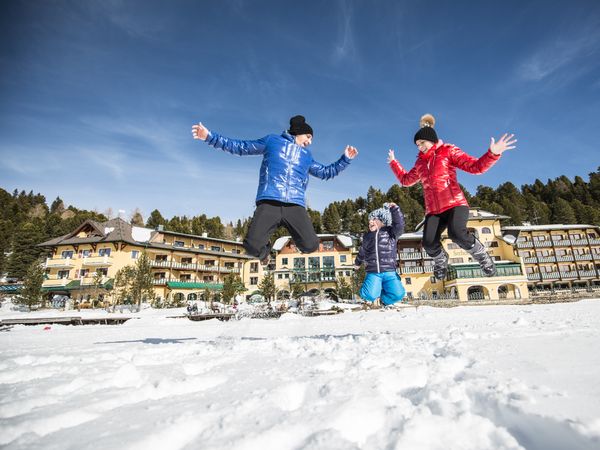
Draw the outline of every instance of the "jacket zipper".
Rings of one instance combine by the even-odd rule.
[[[379,228],[376,232],[375,240],[376,242],[375,248],[376,252],[376,257],[377,273],[380,273],[380,268],[378,250],[378,238]]]

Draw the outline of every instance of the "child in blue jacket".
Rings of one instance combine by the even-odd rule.
[[[398,206],[394,203],[386,203],[383,208],[376,209],[369,214],[369,232],[364,234],[362,243],[354,265],[358,268],[364,261],[367,274],[361,288],[360,295],[363,299],[372,302],[379,298],[384,305],[391,305],[401,301],[405,295],[405,290],[396,269],[397,263],[397,239],[404,231],[404,218]]]

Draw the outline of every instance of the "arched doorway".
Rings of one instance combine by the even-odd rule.
[[[197,295],[196,293],[190,293],[189,295],[188,293],[187,300],[190,301],[196,301],[198,296]]]
[[[488,297],[487,293],[487,289],[485,287],[477,285],[478,286],[472,286],[468,288],[467,295],[468,300],[483,300],[487,298]]]

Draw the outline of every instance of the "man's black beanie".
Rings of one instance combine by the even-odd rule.
[[[307,134],[314,136],[313,130],[311,126],[306,123],[305,118],[301,115],[296,115],[290,119],[290,123],[289,134],[294,136],[298,135]]]

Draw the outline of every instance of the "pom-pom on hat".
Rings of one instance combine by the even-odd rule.
[[[307,134],[314,135],[312,127],[306,123],[304,116],[300,115],[296,115],[290,119],[290,123],[289,134],[294,136],[298,135]]]
[[[390,210],[386,202],[383,207],[376,209],[369,213],[368,218],[370,220],[378,219],[386,226],[392,226],[392,218]]]
[[[426,140],[437,144],[438,138],[437,134],[434,129],[435,122],[435,118],[430,114],[426,114],[421,117],[420,122],[420,127],[419,131],[415,134],[414,138],[414,142],[416,145],[417,140]]]

